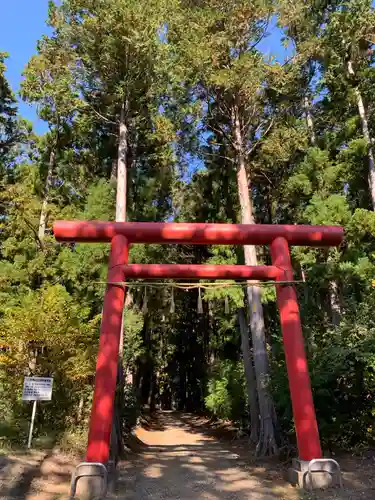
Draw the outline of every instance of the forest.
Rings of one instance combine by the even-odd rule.
[[[53,400],[39,405],[35,434],[51,436],[64,447],[85,447],[90,411],[110,245],[57,243],[51,228],[56,219],[136,221],[215,222],[258,224],[321,224],[345,226],[345,240],[338,249],[293,247],[292,258],[316,412],[323,445],[327,449],[373,447],[375,434],[375,284],[375,7],[368,0],[76,0],[50,1],[47,23],[51,34],[42,38],[24,70],[20,96],[15,95],[6,77],[7,53],[0,53],[0,443],[12,445],[26,441],[31,407],[20,400],[24,375],[54,376]],[[130,429],[140,412],[159,408],[208,414],[217,419],[230,420],[251,439],[260,455],[274,455],[296,443],[275,291],[272,285],[226,282],[219,285],[168,282],[133,282],[127,291],[121,354],[126,383],[119,384],[123,428]],[[130,263],[270,264],[268,247],[199,246],[132,245]],[[39,136],[18,110],[18,99],[35,106],[48,131]],[[278,33],[274,54],[264,50],[266,40]]]

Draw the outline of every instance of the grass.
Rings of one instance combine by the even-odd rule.
[[[32,449],[37,450],[50,450],[56,447],[64,453],[75,455],[81,455],[87,444],[87,429],[76,428],[74,429],[68,429],[64,431],[53,429],[46,429],[42,432],[38,432],[38,429],[35,429],[32,441]],[[25,421],[21,423],[5,422],[0,422],[0,455],[5,455],[18,452],[27,453],[27,444],[29,428],[30,423]]]

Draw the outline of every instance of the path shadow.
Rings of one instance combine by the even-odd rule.
[[[140,425],[145,429],[151,431],[164,431],[166,428],[166,417],[162,414],[158,412],[151,414],[143,414],[140,419]]]
[[[193,442],[184,444],[154,443],[155,433],[145,434],[148,444],[139,440],[142,444],[141,452],[133,455],[120,464],[119,477],[114,498],[143,500],[152,499],[173,499],[248,500],[302,499],[333,500],[375,499],[375,480],[373,472],[375,460],[367,460],[367,474],[364,473],[365,460],[355,466],[352,459],[339,458],[344,474],[345,491],[333,487],[324,491],[316,491],[312,497],[307,493],[292,487],[284,480],[285,467],[276,459],[259,459],[255,457],[254,448],[249,444],[247,439],[235,439],[237,430],[230,425],[210,421],[205,417],[175,412],[157,415],[158,429],[165,429],[173,427],[190,435]],[[160,432],[158,438],[162,437]]]
[[[252,472],[245,469],[237,463],[226,452],[222,452],[216,447],[207,448],[203,450],[201,446],[171,446],[157,451],[151,450],[140,458],[133,458],[131,462],[122,462],[119,467],[117,483],[114,492],[115,498],[144,500],[148,499],[179,500],[205,499],[216,500],[274,500],[283,498],[277,490],[275,483],[265,484],[264,478],[256,478]],[[293,499],[292,494],[288,498]]]
[[[51,452],[37,455],[35,454],[21,454],[10,457],[6,457],[6,463],[1,471],[1,477],[0,498],[13,499],[46,499],[50,500],[59,498],[67,500],[72,469],[75,467],[72,458],[55,455]],[[0,464],[4,463],[0,459]]]
[[[216,500],[274,500],[284,498],[297,499],[296,492],[284,482],[280,474],[276,477],[267,477],[263,470],[249,467],[231,447],[226,446],[233,435],[227,434],[226,444],[217,439],[217,430],[207,425],[207,420],[189,415],[183,415],[174,411],[157,415],[157,429],[166,429],[175,433],[175,439],[170,433],[165,435],[166,444],[162,443],[163,437],[161,432],[140,433],[145,439],[141,452],[132,454],[128,459],[119,464],[118,479],[111,498],[144,500],[148,499],[179,500],[205,499]],[[173,443],[174,438],[177,442],[182,437],[183,443]]]
[[[41,476],[41,467],[43,463],[49,455],[47,454],[43,454],[38,457],[31,454],[22,456],[9,458],[7,456],[7,463],[3,465],[5,469],[2,473],[9,478],[8,484],[3,484],[0,490],[0,497],[11,498],[26,498],[28,492],[34,479]]]

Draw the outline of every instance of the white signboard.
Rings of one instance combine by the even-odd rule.
[[[25,377],[23,389],[22,400],[27,401],[47,401],[51,400],[52,394],[53,377]]]

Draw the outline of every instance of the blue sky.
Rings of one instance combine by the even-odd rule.
[[[13,90],[17,93],[19,89],[23,70],[31,56],[36,53],[36,44],[39,38],[44,34],[51,32],[45,22],[48,16],[48,0],[0,0],[2,4],[2,15],[0,18],[0,51],[8,52],[11,55],[7,61],[7,77],[11,85]],[[259,47],[265,54],[274,54],[278,60],[283,61],[287,54],[287,50],[282,47],[280,41],[280,33],[274,25],[270,27],[271,34],[265,39],[261,43]],[[20,101],[19,109],[22,116],[32,121],[36,132],[43,133],[47,128],[45,123],[38,119],[35,108]]]
[[[0,51],[7,52],[11,55],[6,61],[7,67],[7,77],[15,93],[19,90],[21,79],[21,74],[30,57],[36,52],[36,45],[37,41],[43,34],[47,34],[49,31],[45,23],[48,11],[48,0],[1,0],[0,35]],[[20,103],[20,112],[22,116],[32,121],[36,131],[40,133],[46,130],[45,124],[38,119],[34,108],[24,103]]]

